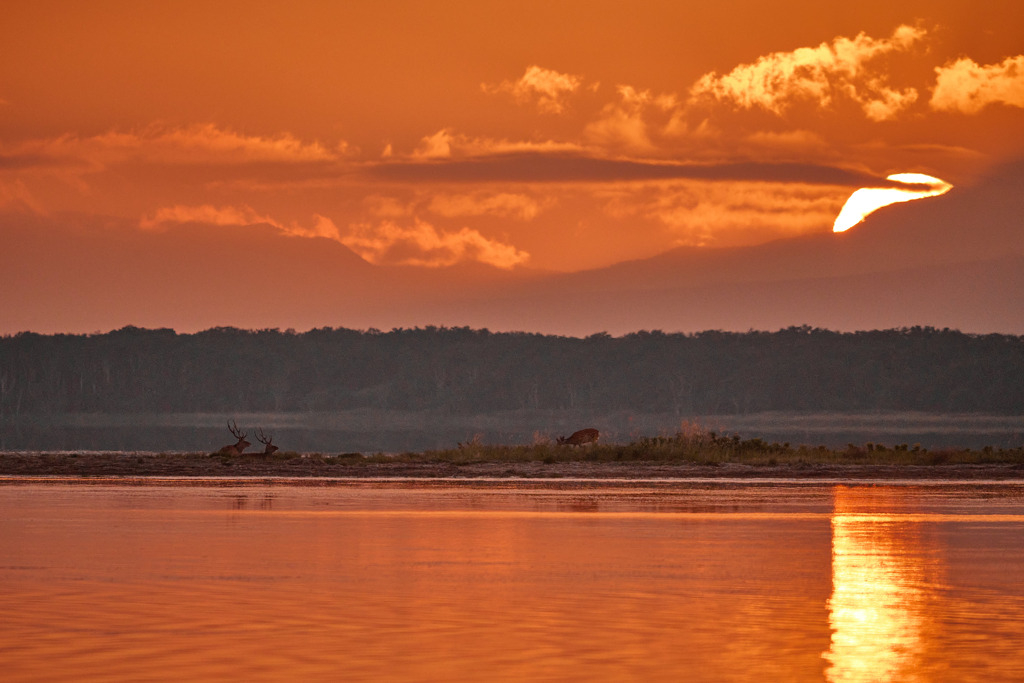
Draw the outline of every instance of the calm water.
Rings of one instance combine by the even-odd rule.
[[[318,482],[248,485],[243,481],[42,483],[0,479],[0,662],[5,680],[276,680],[505,681],[518,680],[813,681],[1024,681],[1024,485],[988,484],[894,484],[651,482]]]

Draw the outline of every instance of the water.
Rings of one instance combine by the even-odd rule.
[[[168,680],[619,681],[1011,681],[1024,679],[1024,490],[1022,484],[912,483],[892,484],[542,481],[424,482],[286,481],[253,487],[242,480],[80,480],[46,484],[8,477],[0,482],[0,654],[5,680]]]

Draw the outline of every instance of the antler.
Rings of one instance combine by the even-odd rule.
[[[234,436],[239,439],[243,439],[247,436],[244,432],[240,432],[237,427],[234,420],[228,423],[228,427],[232,434]]]
[[[272,434],[270,437],[266,437],[263,432],[262,428],[258,428],[256,436],[257,440],[261,443],[267,445],[271,445],[272,441]]]

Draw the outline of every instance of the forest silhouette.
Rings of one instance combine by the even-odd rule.
[[[29,333],[0,337],[0,417],[85,413],[238,412],[321,412],[363,408],[471,414],[511,410],[630,411],[687,415],[739,414],[768,411],[905,411],[1013,414],[1024,413],[1024,336],[980,335],[924,327],[845,333],[799,326],[772,332],[670,334],[648,330],[614,338],[604,333],[581,338],[524,333],[493,333],[483,329],[432,327],[383,331],[322,328],[305,332],[217,328],[181,335],[172,330],[128,327],[107,333],[87,335],[44,335]]]

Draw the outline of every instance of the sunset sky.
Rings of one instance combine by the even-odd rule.
[[[506,269],[576,271],[652,256],[678,246],[721,247],[756,244],[803,234],[829,232],[846,199],[860,187],[895,188],[889,174],[920,173],[966,187],[997,165],[1024,156],[1024,5],[1014,0],[849,3],[841,6],[809,1],[661,2],[397,2],[347,2],[39,2],[11,4],[0,25],[0,219],[30,216],[58,223],[73,215],[78,230],[102,229],[113,221],[147,234],[167,233],[186,223],[212,231],[264,223],[287,235],[336,239],[370,264],[436,267],[478,262]]]

